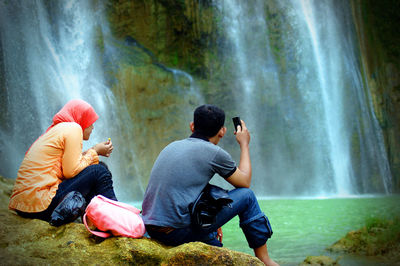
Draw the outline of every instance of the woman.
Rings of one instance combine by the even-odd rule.
[[[16,211],[19,215],[29,218],[36,218],[49,221],[53,211],[68,193],[74,191],[80,192],[88,203],[95,195],[99,194],[116,201],[112,183],[112,175],[104,164],[99,164],[99,155],[109,157],[114,147],[110,141],[100,143],[82,153],[82,140],[88,140],[93,129],[93,123],[97,120],[98,116],[91,105],[82,100],[71,100],[54,116],[52,125],[32,145],[27,152],[19,169],[15,185],[10,199],[9,208]]]

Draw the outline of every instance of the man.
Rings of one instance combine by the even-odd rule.
[[[195,109],[194,116],[194,121],[190,123],[190,128],[193,133],[189,138],[172,142],[161,151],[152,169],[148,186],[145,193],[142,207],[144,220],[148,234],[152,237],[168,245],[175,246],[189,242],[198,241],[217,246],[222,246],[222,231],[220,227],[237,215],[240,219],[240,224],[250,247],[254,249],[255,255],[267,265],[278,265],[269,258],[266,242],[272,235],[272,231],[268,219],[260,209],[254,194],[249,188],[251,181],[251,164],[249,150],[250,134],[244,122],[236,130],[236,139],[241,149],[240,162],[238,167],[228,153],[217,145],[226,132],[226,127],[224,127],[225,115],[224,111],[214,105],[203,105]],[[232,200],[231,207],[225,207],[217,214],[216,223],[207,230],[197,230],[192,227],[188,204],[193,203],[216,172],[236,188],[228,192]]]

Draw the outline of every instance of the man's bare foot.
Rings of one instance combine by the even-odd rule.
[[[268,250],[266,244],[264,244],[264,245],[254,249],[255,255],[256,257],[262,261],[265,265],[270,266],[279,266],[279,264],[274,261],[269,257]]]
[[[261,261],[267,266],[278,266],[280,265],[271,259],[269,258],[264,261]]]

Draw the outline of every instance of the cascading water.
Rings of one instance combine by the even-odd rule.
[[[94,107],[100,118],[95,124],[95,128],[90,140],[84,143],[84,150],[111,137],[114,145],[114,151],[110,158],[99,158],[108,164],[112,173],[117,195],[120,200],[141,200],[144,193],[146,177],[149,173],[145,171],[140,172],[140,161],[149,159],[137,157],[135,142],[140,140],[134,134],[134,127],[142,121],[133,121],[128,109],[130,104],[122,95],[126,95],[126,88],[119,84],[115,85],[117,78],[105,73],[117,73],[121,62],[127,58],[137,66],[146,63],[140,57],[146,58],[150,52],[130,39],[124,43],[113,38],[107,24],[104,7],[99,1],[82,1],[76,0],[52,2],[36,0],[28,2],[17,1],[9,2],[0,0],[0,76],[1,94],[0,119],[2,123],[0,129],[0,174],[14,179],[25,152],[35,139],[46,130],[51,123],[52,116],[70,99],[79,98],[86,100]],[[164,82],[168,81],[168,89],[183,97],[185,102],[192,102],[196,104],[201,100],[191,76],[182,71],[165,67],[159,63],[152,65],[154,74],[156,68],[162,73]],[[182,108],[175,110],[186,111],[176,117],[189,119],[190,112],[184,103]],[[109,89],[113,85],[119,97]],[[147,142],[146,136],[139,136]]]
[[[234,75],[236,84],[241,87],[241,91],[235,91],[234,94],[236,100],[237,112],[248,126],[252,133],[251,149],[253,154],[257,154],[257,156],[253,156],[253,165],[263,165],[262,155],[264,150],[261,144],[258,140],[265,135],[263,131],[256,128],[254,131],[254,126],[262,126],[257,122],[258,117],[262,116],[263,109],[259,109],[262,104],[262,100],[258,103],[259,95],[263,94],[264,88],[258,85],[269,82],[270,87],[279,88],[278,72],[274,62],[267,58],[271,58],[271,54],[267,31],[268,31],[264,13],[265,0],[256,0],[251,5],[242,1],[227,1],[219,2],[220,8],[223,12],[225,16],[224,24],[228,37],[232,43],[232,51],[235,62]],[[255,176],[262,176],[259,171]],[[254,32],[262,33],[255,36]]]
[[[324,196],[391,192],[391,178],[380,130],[374,115],[368,91],[364,84],[350,9],[346,1],[247,1],[227,0],[215,1],[216,11],[223,16],[220,24],[225,31],[226,53],[232,72],[226,83],[235,97],[235,115],[240,115],[246,122],[252,134],[251,148],[253,168],[253,188],[259,196]],[[71,98],[80,98],[89,101],[100,115],[90,142],[85,144],[84,149],[111,136],[116,150],[107,161],[114,175],[119,198],[140,200],[145,188],[145,179],[138,176],[139,159],[149,159],[137,157],[134,143],[138,138],[132,134],[135,124],[128,110],[131,104],[124,99],[125,91],[124,86],[116,86],[119,99],[109,90],[110,76],[105,76],[113,63],[122,60],[134,61],[142,57],[153,63],[152,67],[164,69],[163,78],[171,74],[181,86],[168,83],[169,96],[184,98],[177,102],[186,105],[180,109],[173,105],[174,116],[184,112],[185,119],[191,116],[193,106],[203,101],[190,76],[182,71],[159,65],[152,54],[133,40],[127,45],[113,39],[108,29],[102,7],[98,1],[73,1],[53,2],[36,0],[28,3],[0,1],[0,84],[2,88],[0,102],[0,175],[14,177],[25,152],[30,145],[50,125],[52,116]],[[153,116],[154,110],[144,111],[143,115]],[[189,132],[183,130],[178,135],[185,138]],[[133,62],[139,69],[143,62]],[[235,152],[238,146],[226,148]],[[145,53],[137,54],[141,48]],[[172,117],[161,117],[166,121]]]
[[[391,177],[380,130],[371,107],[371,101],[362,77],[362,67],[359,61],[353,24],[349,4],[344,1],[229,1],[216,1],[218,9],[224,17],[223,24],[230,47],[227,51],[234,61],[233,73],[234,79],[229,82],[237,96],[236,106],[252,132],[253,186],[258,195],[266,195],[343,196],[362,193],[388,193],[391,188]]]
[[[222,83],[228,89],[221,94],[234,95],[236,102],[232,106],[221,106],[245,120],[252,134],[251,149],[253,168],[252,189],[260,196],[340,196],[352,194],[381,193],[391,192],[391,177],[379,126],[375,117],[359,58],[353,23],[348,1],[342,0],[250,0],[199,1],[216,6],[216,15],[226,34],[219,43],[225,48],[226,68],[231,67],[232,74],[224,72],[224,77],[234,77]],[[190,135],[178,123],[190,119],[193,107],[204,101],[195,86],[192,77],[183,71],[162,66],[148,50],[133,40],[116,41],[108,31],[101,1],[46,1],[34,0],[30,1],[0,1],[0,175],[14,178],[25,152],[34,140],[50,125],[52,116],[70,99],[79,97],[89,101],[100,115],[90,141],[85,148],[111,137],[115,147],[114,153],[106,160],[113,173],[117,195],[120,200],[142,200],[146,178],[139,177],[140,159],[149,160],[142,154],[144,150],[162,150],[159,139],[178,136],[182,138]],[[260,205],[270,218],[274,229],[280,235],[268,243],[269,255],[283,265],[296,265],[308,255],[322,255],[325,247],[347,232],[363,225],[367,217],[395,214],[397,197],[381,197],[363,200],[261,200]],[[139,114],[132,120],[132,98],[124,97],[130,93],[144,102],[141,92],[150,98],[150,106],[160,102],[171,105],[147,110],[134,109]],[[227,233],[224,243],[226,247],[252,253],[242,235]],[[238,151],[237,143],[229,147],[229,136],[220,142],[233,154]],[[127,89],[136,70],[143,83]],[[228,232],[237,232],[236,220],[224,226]],[[151,125],[139,134],[135,135],[135,128]],[[135,141],[144,143],[144,148],[136,150]],[[115,74],[127,76],[124,84]],[[114,62],[121,62],[129,67],[122,67]],[[142,67],[148,61],[152,67]],[[114,71],[120,68],[125,72]]]
[[[7,122],[1,125],[1,146],[0,159],[2,163],[1,175],[15,177],[20,163],[26,150],[37,137],[44,132],[51,123],[52,116],[70,99],[81,98],[92,104],[100,118],[95,124],[95,130],[90,140],[84,143],[84,150],[97,143],[111,137],[116,147],[123,146],[119,137],[120,124],[115,117],[120,116],[122,121],[125,117],[121,113],[117,114],[115,98],[106,84],[96,46],[96,34],[102,31],[104,26],[103,11],[101,6],[96,7],[89,5],[90,1],[68,1],[54,2],[36,1],[7,3],[1,0],[0,5],[0,18],[1,56],[4,70],[3,77],[4,83],[2,101],[5,113],[3,121]],[[115,153],[109,158],[101,158],[110,165],[115,176],[127,175],[115,162],[119,162],[119,153]],[[117,189],[121,197],[123,190]],[[139,190],[144,190],[143,186],[139,185]],[[116,184],[118,189],[118,178]]]

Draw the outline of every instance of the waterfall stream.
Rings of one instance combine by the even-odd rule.
[[[103,9],[100,5],[96,7],[89,5],[90,1],[71,1],[56,2],[34,1],[24,2],[19,0],[12,3],[0,2],[0,20],[1,54],[4,67],[4,86],[1,93],[7,97],[3,101],[6,108],[6,117],[7,124],[1,126],[1,144],[0,159],[2,163],[1,175],[12,177],[16,177],[17,170],[25,152],[34,140],[45,131],[52,121],[52,117],[69,99],[80,98],[86,100],[94,107],[100,118],[95,124],[94,133],[89,141],[84,142],[84,150],[101,141],[105,141],[110,137],[116,146],[123,145],[118,136],[121,126],[115,118],[119,116],[122,120],[124,114],[116,110],[116,101],[105,81],[101,61],[95,41],[96,34],[107,29],[104,20]],[[125,174],[122,168],[117,166],[120,156],[117,152],[110,157],[101,159],[112,166],[114,176],[120,176]],[[122,190],[117,189],[121,194]]]
[[[80,98],[89,102],[100,116],[94,125],[95,129],[89,141],[83,143],[84,151],[97,143],[112,138],[115,152],[108,158],[99,158],[108,164],[112,173],[117,197],[121,200],[141,200],[145,190],[146,177],[149,173],[139,174],[140,160],[149,160],[149,158],[138,158],[135,144],[139,140],[134,134],[135,126],[142,126],[141,121],[134,121],[129,112],[129,103],[122,95],[127,94],[123,85],[117,86],[118,98],[111,89],[117,79],[106,74],[112,72],[117,73],[119,63],[129,56],[141,58],[144,47],[136,48],[114,39],[109,29],[104,7],[101,2],[72,0],[52,2],[36,0],[28,2],[18,1],[10,2],[0,1],[0,72],[2,120],[0,131],[0,174],[14,179],[26,151],[36,138],[42,134],[52,122],[53,115],[68,101],[75,98]],[[158,68],[170,79],[168,85],[171,90],[182,91],[179,95],[187,102],[200,102],[202,97],[197,91],[191,76],[183,71],[158,64]],[[190,110],[182,116],[190,116]],[[146,143],[146,136],[141,136]]]
[[[221,23],[225,39],[229,44],[225,57],[232,59],[231,79],[226,81],[227,92],[235,95],[235,111],[247,124],[252,134],[251,151],[253,170],[252,187],[258,196],[342,196],[391,192],[391,177],[381,130],[374,115],[368,87],[365,82],[350,7],[347,1],[310,0],[292,1],[250,1],[226,0],[214,2],[217,14],[222,16]],[[129,49],[133,59],[139,46],[124,46],[114,40],[107,24],[103,6],[99,2],[71,0],[67,1],[0,1],[0,83],[1,87],[0,108],[0,175],[14,178],[24,154],[33,141],[51,124],[52,116],[70,99],[81,98],[91,103],[100,116],[90,141],[84,144],[85,149],[110,137],[116,148],[112,156],[104,160],[112,168],[117,194],[121,199],[140,200],[144,191],[146,178],[138,177],[138,152],[133,144],[138,139],[132,133],[140,121],[134,123],[128,110],[130,104],[123,97],[117,98],[112,91],[104,62],[118,61],[122,49]],[[172,73],[178,82],[188,83],[183,88],[174,87],[176,97],[182,97],[185,104],[185,118],[191,116],[192,105],[204,102],[203,95],[194,87],[195,79],[183,71],[162,66],[166,72]],[[165,113],[163,119],[168,120],[172,114]],[[125,88],[119,87],[123,96]]]
[[[303,0],[299,1],[218,1],[217,5],[224,18],[223,23],[227,37],[233,48],[225,52],[234,59],[233,75],[235,79],[229,81],[238,96],[236,105],[252,132],[253,186],[258,195],[345,196],[362,193],[386,193],[390,191],[390,171],[384,149],[383,139],[371,106],[371,100],[362,75],[363,70],[359,57],[356,37],[349,4],[345,1],[319,1]]]

